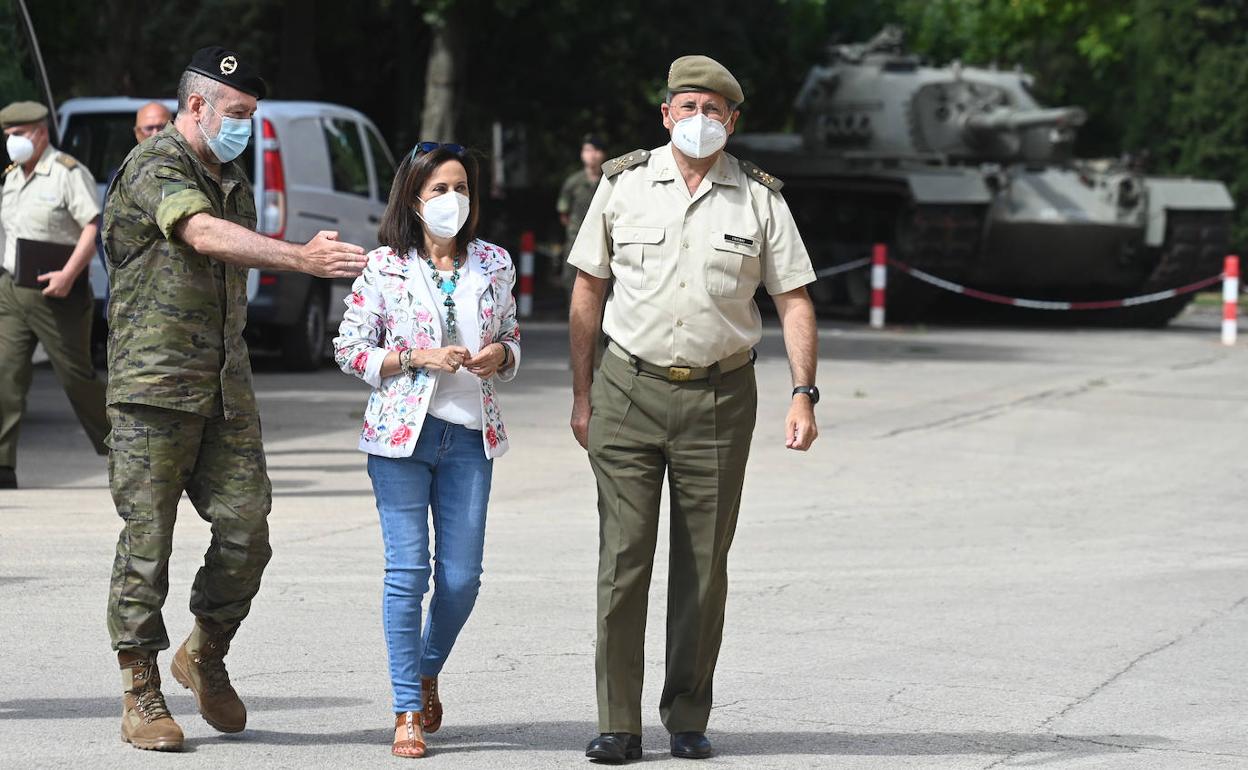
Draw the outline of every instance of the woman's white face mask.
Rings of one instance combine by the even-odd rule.
[[[718,121],[699,113],[675,123],[671,135],[673,144],[686,156],[697,159],[705,158],[724,148],[728,136],[726,126]]]
[[[467,220],[470,213],[470,198],[456,191],[448,191],[447,193],[422,201],[423,214],[418,209],[417,214],[425,224],[431,234],[440,238],[450,238],[458,234]]]

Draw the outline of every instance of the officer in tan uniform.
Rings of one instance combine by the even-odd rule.
[[[660,516],[659,501],[666,473],[671,496],[666,675],[659,708],[674,757],[705,758],[713,753],[704,733],[712,705],[712,678],[721,641],[727,586],[726,559],[735,528],[757,404],[752,348],[761,338],[761,319],[753,297],[760,283],[773,297],[780,317],[795,388],[784,431],[787,447],[805,451],[815,438],[816,329],[812,304],[804,287],[816,277],[776,178],[722,151],[744,97],[737,81],[722,65],[704,56],[685,56],[672,63],[661,116],[672,142],[652,151],[638,150],[609,162],[569,259],[578,270],[570,317],[574,386],[573,433],[588,453],[597,480],[600,523],[596,668],[600,735],[588,745],[587,757],[614,763],[641,757],[642,656],[648,591]],[[591,370],[600,319],[609,342],[596,376]]]
[[[82,426],[99,454],[107,454],[105,439],[110,429],[105,411],[104,387],[90,362],[90,347],[93,299],[86,276],[93,255],[100,211],[95,182],[90,172],[74,158],[50,146],[46,107],[36,102],[16,102],[0,110],[0,123],[6,135],[6,148],[13,163],[4,171],[0,205],[0,229],[4,234],[0,265],[0,489],[17,487],[15,468],[19,428],[32,378],[32,358],[37,342],[42,344]],[[44,288],[19,287],[14,283],[18,238],[75,246],[64,268],[37,276]]]

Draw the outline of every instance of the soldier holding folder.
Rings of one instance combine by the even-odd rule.
[[[0,222],[4,235],[0,263],[0,489],[16,488],[16,458],[19,427],[32,377],[32,358],[37,343],[42,343],[79,419],[99,455],[105,454],[109,425],[105,410],[104,387],[90,362],[90,347],[93,300],[88,282],[82,279],[93,256],[100,211],[94,178],[75,158],[50,146],[46,107],[36,102],[15,102],[0,110],[0,124],[6,136],[6,149],[13,163],[4,171],[0,207]],[[64,266],[38,274],[35,288],[17,284],[18,239],[41,245],[58,244],[73,247]]]

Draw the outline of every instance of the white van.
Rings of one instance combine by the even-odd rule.
[[[358,111],[342,106],[317,102],[262,100],[254,117],[253,140],[239,161],[253,182],[259,233],[301,244],[321,230],[338,230],[340,239],[371,249],[377,245],[376,233],[387,199],[395,169],[393,158],[373,123]],[[248,339],[258,347],[278,349],[287,368],[306,370],[317,368],[326,355],[329,336],[340,320],[350,281],[329,281],[297,273],[253,270],[250,277]],[[151,99],[112,97],[70,99],[60,107],[61,138],[58,147],[84,163],[94,173],[102,199],[108,182],[135,143],[133,133],[135,111]],[[107,296],[106,266],[102,257],[92,267],[91,281],[100,310]],[[175,100],[160,99],[172,112],[177,109]],[[97,329],[104,330],[103,319],[97,319]]]

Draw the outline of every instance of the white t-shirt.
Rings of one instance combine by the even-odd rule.
[[[480,379],[462,367],[457,372],[439,371],[436,389],[427,413],[436,418],[475,430],[483,429]],[[450,341],[447,332],[447,316],[449,309],[444,305],[445,295],[439,285],[435,284],[427,264],[421,264],[421,272],[437,305],[443,333],[443,347],[454,343],[468,348],[474,355],[478,352],[480,335],[475,296],[472,287],[475,277],[470,272],[470,262],[466,261],[460,271],[460,277],[452,296],[455,303],[458,340]],[[451,271],[439,271],[438,283],[451,278]]]

